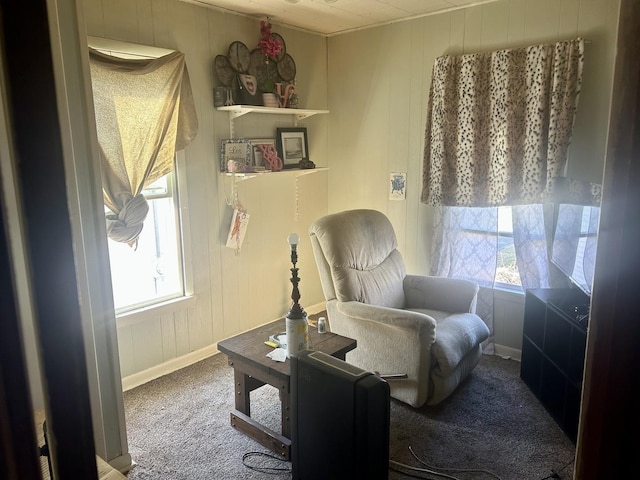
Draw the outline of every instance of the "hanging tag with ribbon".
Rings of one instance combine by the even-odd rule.
[[[226,247],[235,249],[236,256],[239,254],[246,232],[250,216],[246,211],[246,209],[239,200],[235,175],[234,173],[232,181],[232,202],[231,204],[234,208],[229,231],[226,243]]]

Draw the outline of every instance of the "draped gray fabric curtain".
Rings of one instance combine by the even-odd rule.
[[[178,51],[156,59],[124,59],[110,56],[90,49],[90,64],[98,140],[100,148],[104,203],[111,212],[107,217],[107,230],[109,237],[116,241],[135,244],[143,226],[148,210],[147,202],[141,193],[144,187],[173,170],[175,152],[185,148],[197,134],[198,123],[184,55]]]
[[[585,42],[579,38],[571,41],[477,54],[438,57],[433,65],[425,138],[422,202],[433,205],[466,206],[492,206],[542,203],[549,194],[552,179],[563,175],[581,85]]]

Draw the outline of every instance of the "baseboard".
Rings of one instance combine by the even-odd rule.
[[[168,361],[145,370],[128,376],[122,379],[122,385],[123,391],[126,391],[163,376],[198,362],[218,353],[216,343],[190,353]]]
[[[198,350],[155,366],[140,372],[127,376],[122,379],[122,386],[124,392],[153,380],[181,369],[205,359],[219,352],[216,343]],[[326,304],[324,302],[305,307],[306,314],[315,314],[321,312],[326,309]]]
[[[509,358],[517,361],[521,361],[521,350],[506,346],[497,344],[494,344],[494,354],[500,356],[504,358]]]
[[[125,476],[132,468],[136,464],[132,460],[131,456],[127,453],[128,454],[121,455],[110,460],[108,463],[111,467],[119,472]],[[119,478],[118,476],[113,478]]]
[[[304,307],[305,310],[307,314],[316,314],[326,310],[326,302],[322,302],[314,305]]]

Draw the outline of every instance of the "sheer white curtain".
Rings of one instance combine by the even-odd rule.
[[[566,281],[555,266],[551,262],[552,245],[554,225],[554,204],[536,204],[533,205],[512,206],[513,235],[516,257],[522,288],[553,288],[566,285]]]
[[[493,353],[493,293],[497,264],[498,242],[498,207],[480,208],[452,207],[438,207],[434,218],[432,252],[431,275],[461,278],[475,281],[480,287],[476,312],[486,323],[491,333],[483,345],[485,353]]]
[[[484,345],[486,353],[493,353],[493,290],[495,286],[499,252],[501,247],[498,225],[498,207],[445,207],[438,207],[434,216],[431,273],[435,275],[469,279],[479,284],[480,288],[478,298],[477,313],[485,322],[491,331],[491,335]],[[566,281],[551,262],[551,252],[553,225],[553,204],[534,204],[511,207],[513,232],[513,241],[522,289],[533,288],[551,288],[566,285]]]

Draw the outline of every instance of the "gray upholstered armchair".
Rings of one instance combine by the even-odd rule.
[[[382,213],[372,210],[352,210],[323,217],[311,225],[309,232],[326,300],[330,327],[333,332],[358,340],[357,348],[347,355],[347,361],[363,369],[392,374],[407,374],[407,379],[389,380],[392,397],[418,408],[424,404],[435,405],[448,397],[477,364],[482,353],[481,342],[488,337],[489,331],[484,322],[474,313],[478,288],[474,282],[450,278],[407,275],[403,260],[397,248],[397,240],[391,223]]]

